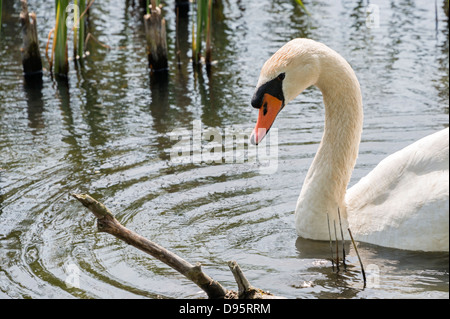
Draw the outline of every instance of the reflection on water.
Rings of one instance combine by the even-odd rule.
[[[226,261],[237,260],[253,285],[290,298],[448,298],[449,253],[424,253],[400,251],[359,243],[358,249],[370,280],[364,289],[358,258],[352,246],[346,242],[347,270],[337,273],[332,270],[329,244],[297,238],[293,223],[293,213],[299,191],[322,134],[324,113],[320,91],[310,88],[281,112],[275,124],[279,129],[278,171],[272,175],[261,174],[257,165],[233,163],[174,163],[169,159],[174,142],[169,135],[176,128],[192,129],[192,120],[200,120],[205,129],[216,128],[223,132],[226,128],[251,129],[257,113],[249,104],[263,62],[285,42],[295,37],[309,37],[328,44],[349,60],[360,80],[364,99],[365,119],[360,155],[350,184],[354,184],[387,155],[432,132],[448,126],[448,18],[440,7],[436,24],[434,4],[427,1],[380,1],[380,28],[366,28],[366,1],[313,1],[307,4],[311,16],[306,15],[293,1],[216,1],[213,34],[213,66],[209,73],[204,66],[196,70],[189,61],[193,9],[177,14],[172,0],[163,9],[167,20],[170,69],[168,73],[148,74],[141,13],[136,1],[106,1],[101,7],[94,4],[89,20],[89,29],[95,37],[113,48],[109,51],[93,42],[88,44],[89,57],[76,65],[71,61],[68,81],[52,80],[48,73],[32,85],[22,77],[18,17],[20,2],[5,0],[0,42],[0,298],[141,298],[174,297],[203,298],[197,287],[163,264],[110,236],[97,232],[92,216],[68,195],[73,192],[87,192],[107,205],[124,225],[179,254],[192,263],[201,262],[208,274],[231,289],[235,284]],[[53,26],[53,2],[30,1],[30,10],[37,11],[40,46],[43,53],[48,32]],[[66,286],[70,265],[80,269],[80,288]]]
[[[424,297],[437,298],[448,295],[448,269],[449,257],[448,253],[428,253],[416,252],[393,249],[362,243],[358,243],[358,251],[363,261],[366,278],[366,284],[365,288],[360,266],[353,247],[350,243],[346,243],[345,250],[349,256],[346,263],[347,270],[340,264],[340,272],[332,272],[329,261],[325,266],[320,260],[330,259],[330,247],[329,243],[307,240],[298,238],[296,242],[299,258],[311,258],[317,262],[311,262],[311,267],[307,267],[307,277],[313,278],[311,292],[315,297],[322,298],[412,298]],[[434,290],[428,290],[429,285],[434,285]],[[333,289],[328,290],[327,287],[332,285],[334,283]],[[333,243],[333,253],[336,258],[335,248]],[[339,251],[340,259],[343,251]]]
[[[32,134],[36,134],[37,131],[44,128],[44,124],[42,120],[42,115],[44,111],[43,95],[42,92],[43,84],[42,75],[40,74],[36,76],[26,76],[24,80],[24,90],[26,98],[27,103],[28,117],[29,127],[37,130]]]

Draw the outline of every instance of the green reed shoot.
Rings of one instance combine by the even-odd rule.
[[[310,14],[306,8],[301,0],[295,0],[298,5],[304,10],[307,15],[311,15]]]
[[[210,32],[210,24],[211,14],[209,13],[212,9],[212,4],[211,0],[197,0],[197,7],[196,28],[195,33],[193,28],[192,40],[192,44],[193,60],[196,65],[200,62],[202,47],[202,42],[205,37],[204,32]],[[206,35],[206,37],[209,41],[210,35]]]
[[[211,32],[212,12],[212,1],[214,0],[208,0],[207,16],[206,33],[206,44],[205,63],[210,66],[211,62]]]
[[[194,64],[198,64],[200,60],[201,52],[202,41],[203,29],[204,28],[206,19],[205,15],[206,1],[208,0],[197,0],[197,4],[196,27],[196,32],[195,37],[193,43],[193,54]]]
[[[54,34],[53,48],[55,61],[54,68],[54,73],[61,75],[67,75],[68,71],[67,39],[67,27],[66,23],[67,15],[66,9],[69,3],[69,0],[55,0],[56,10],[56,24]]]
[[[84,49],[85,33],[86,33],[85,26],[85,17],[83,16],[82,15],[86,9],[86,0],[74,0],[74,4],[79,7],[78,13],[78,17],[74,17],[78,20],[76,22],[75,20],[74,32],[73,36],[74,42],[74,56],[82,57],[84,53]]]
[[[0,0],[0,30],[1,32],[1,28],[2,14],[2,0]]]

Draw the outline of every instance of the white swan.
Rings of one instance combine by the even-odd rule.
[[[263,66],[252,101],[252,106],[259,109],[258,119],[251,138],[252,143],[258,144],[269,130],[279,111],[305,89],[313,84],[321,90],[325,107],[325,123],[323,136],[316,155],[305,179],[295,210],[295,222],[298,235],[305,238],[320,240],[329,240],[327,214],[331,225],[339,222],[338,207],[341,215],[343,229],[349,226],[356,240],[383,246],[410,250],[433,251],[449,251],[449,128],[445,129],[424,138],[386,158],[369,174],[347,191],[347,187],[357,158],[363,123],[363,104],[358,80],[350,65],[337,53],[323,44],[307,39],[294,39],[280,48]]]

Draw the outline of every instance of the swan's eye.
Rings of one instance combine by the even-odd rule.
[[[282,74],[279,74],[277,78],[279,78],[277,79],[281,81],[284,80],[285,76],[285,73],[280,73]]]

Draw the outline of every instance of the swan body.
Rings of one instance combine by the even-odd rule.
[[[330,240],[329,226],[341,224],[343,229],[350,228],[355,239],[378,245],[402,249],[428,251],[449,251],[449,128],[423,138],[386,158],[370,173],[347,191],[347,187],[357,158],[363,125],[363,105],[360,87],[355,73],[343,57],[325,45],[309,39],[294,39],[277,51],[263,66],[252,102],[252,106],[259,109],[258,119],[251,140],[255,145],[261,141],[284,106],[308,87],[314,85],[321,90],[325,107],[325,123],[323,136],[317,152],[307,174],[297,202],[295,213],[295,223],[298,236],[316,240]]]
[[[366,176],[348,190],[345,198],[350,229],[358,235],[359,240],[380,245],[411,250],[433,251],[438,250],[449,251],[449,141],[449,128],[440,131],[425,137],[384,159]]]

